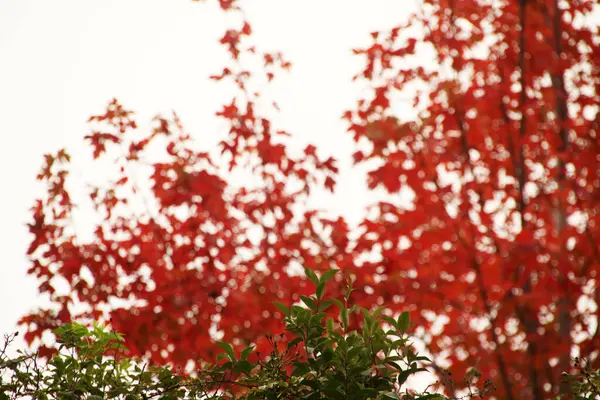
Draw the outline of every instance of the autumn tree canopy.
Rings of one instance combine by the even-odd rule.
[[[307,201],[315,190],[336,190],[337,164],[334,158],[322,158],[310,144],[300,156],[286,146],[287,133],[271,123],[269,117],[278,109],[253,89],[292,67],[282,54],[264,52],[252,40],[251,21],[245,21],[236,0],[218,0],[223,11],[239,15],[239,24],[225,31],[221,40],[232,61],[210,78],[235,84],[237,91],[216,115],[230,124],[229,136],[219,144],[220,155],[198,150],[176,116],[158,116],[150,133],[137,129],[134,114],[114,99],[103,114],[90,117],[91,131],[85,138],[97,163],[111,166],[109,184],[92,183],[74,189],[69,184],[69,155],[64,149],[47,156],[39,179],[46,183],[48,192],[33,208],[30,274],[39,278],[39,292],[49,296],[52,304],[22,318],[30,342],[63,323],[80,318],[110,319],[115,329],[126,334],[129,349],[157,361],[185,365],[188,361],[212,356],[216,349],[210,338],[215,334],[242,347],[281,327],[274,301],[294,302],[309,289],[298,265],[321,271],[339,267],[354,284],[353,301],[366,307],[387,304],[392,315],[409,310],[437,370],[447,367],[458,376],[476,363],[483,375],[493,380],[502,399],[546,399],[560,392],[560,370],[568,370],[570,355],[586,356],[598,367],[600,342],[598,273],[600,266],[600,148],[598,106],[600,102],[600,40],[594,0],[424,0],[416,14],[394,29],[373,33],[370,47],[353,50],[365,63],[355,79],[371,86],[371,92],[343,115],[356,144],[355,163],[365,165],[369,190],[386,190],[386,200],[375,202],[358,227],[351,226],[342,217],[308,208]],[[73,200],[73,190],[87,195],[97,221],[92,240],[80,238],[73,229],[72,215],[83,205]],[[56,290],[55,277],[63,277],[69,290]],[[413,109],[414,119],[402,119],[400,110]],[[265,66],[261,70],[249,69],[258,60]],[[234,184],[233,176],[242,176],[244,185]],[[412,199],[408,207],[399,198],[408,196]]]

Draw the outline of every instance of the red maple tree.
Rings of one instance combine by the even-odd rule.
[[[96,159],[110,161],[112,181],[107,185],[89,183],[87,192],[98,220],[92,240],[77,237],[71,218],[78,210],[68,186],[69,156],[64,150],[48,157],[39,178],[48,184],[48,196],[37,201],[33,212],[30,274],[40,278],[39,292],[49,295],[52,305],[23,317],[29,343],[63,322],[79,318],[110,319],[117,330],[125,333],[132,353],[148,355],[154,361],[185,365],[188,361],[215,355],[210,336],[216,333],[240,346],[257,341],[263,333],[280,331],[272,301],[293,302],[310,289],[295,264],[321,271],[337,267],[354,281],[353,301],[368,307],[385,304],[393,314],[409,309],[438,371],[446,364],[457,377],[473,364],[496,384],[499,399],[541,399],[553,397],[561,387],[560,372],[569,369],[570,356],[578,353],[598,365],[600,348],[598,271],[600,267],[600,148],[598,106],[600,102],[600,39],[593,18],[594,0],[519,0],[426,0],[404,26],[372,34],[372,46],[354,51],[367,61],[356,79],[367,81],[373,92],[343,115],[356,142],[355,163],[366,163],[369,189],[385,188],[387,199],[376,203],[356,230],[341,218],[307,208],[306,201],[314,190],[334,190],[338,170],[334,158],[320,158],[312,145],[296,156],[285,144],[288,133],[276,129],[268,120],[264,98],[250,88],[269,81],[291,65],[278,53],[263,53],[249,42],[253,31],[234,0],[220,0],[221,9],[241,15],[239,27],[227,30],[221,40],[233,61],[212,79],[235,82],[239,93],[216,114],[230,123],[229,136],[220,143],[220,156],[198,151],[176,117],[158,116],[150,134],[139,133],[132,113],[113,100],[104,114],[90,118],[93,130],[87,137]],[[253,72],[245,67],[252,58],[262,60],[265,69]],[[165,149],[160,160],[149,161],[149,147]],[[402,106],[417,111],[411,120],[399,118]],[[55,277],[65,278],[69,290],[57,291]],[[230,174],[241,174],[246,185],[233,185]],[[400,205],[401,196],[412,196],[411,206]],[[461,386],[445,385],[450,395]]]

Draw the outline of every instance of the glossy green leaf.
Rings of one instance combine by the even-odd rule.
[[[273,302],[273,303],[285,316],[289,317],[290,315],[290,308],[287,306],[279,302]]]
[[[228,356],[231,361],[235,361],[236,360],[235,353],[231,345],[227,343],[220,341],[215,342],[226,352]]]
[[[315,312],[317,312],[318,308],[316,303],[312,298],[305,296],[300,296],[301,300],[306,304],[309,309]]]
[[[317,286],[320,284],[319,280],[315,272],[308,268],[305,268],[305,273],[308,278]]]
[[[398,318],[397,322],[397,326],[398,328],[402,333],[406,333],[408,330],[410,322],[410,314],[407,310],[401,313],[401,314]]]
[[[325,283],[328,281],[335,275],[339,272],[339,269],[333,269],[326,271],[321,277],[320,281],[323,283]]]

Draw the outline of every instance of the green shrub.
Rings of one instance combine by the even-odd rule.
[[[576,373],[570,374],[563,372],[563,379],[570,383],[570,386],[575,400],[593,400],[600,399],[600,370],[593,370],[586,361],[579,358],[575,358],[574,365]],[[557,399],[567,398],[565,394],[557,397]]]
[[[324,299],[325,284],[337,271],[330,271],[319,277],[313,271],[307,270],[307,275],[317,288],[311,297],[301,296],[303,306],[276,304],[285,316],[286,330],[294,337],[283,349],[269,336],[273,349],[267,357],[251,357],[255,349],[249,346],[238,355],[230,344],[219,342],[224,351],[214,363],[200,362],[201,367],[191,374],[176,373],[168,366],[149,366],[141,360],[128,358],[122,336],[96,324],[90,329],[78,323],[67,324],[56,330],[60,347],[58,353],[42,366],[36,355],[21,352],[19,357],[11,358],[6,355],[6,347],[0,354],[0,400],[28,397],[36,399],[179,399],[325,399],[339,400],[384,399],[446,399],[442,395],[434,393],[408,393],[403,386],[410,376],[425,370],[422,365],[430,360],[415,353],[407,334],[410,324],[409,313],[405,312],[395,319],[382,315],[384,306],[372,311],[361,308],[363,320],[359,330],[350,330],[349,315],[358,308],[348,306],[351,286],[343,299]],[[335,320],[326,313],[332,307],[338,307],[338,316]],[[485,391],[474,391],[468,397],[486,395]]]

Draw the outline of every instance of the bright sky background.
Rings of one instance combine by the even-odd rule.
[[[201,143],[214,144],[227,128],[213,114],[230,96],[220,84],[209,81],[208,76],[221,70],[228,57],[217,42],[227,25],[214,0],[194,4],[189,0],[0,0],[0,194],[0,334],[14,331],[18,319],[38,304],[35,280],[27,277],[28,262],[25,255],[30,240],[25,224],[30,220],[29,210],[41,189],[34,179],[42,163],[42,155],[64,147],[76,157],[82,148],[82,138],[88,131],[86,120],[91,114],[100,113],[111,98],[117,97],[125,107],[136,111],[139,122],[146,122],[157,113],[178,112],[187,130]],[[352,107],[360,89],[350,81],[362,64],[359,58],[352,55],[351,48],[368,44],[370,31],[389,28],[402,22],[414,4],[414,0],[247,0],[241,2],[255,33],[253,41],[263,50],[281,50],[293,64],[293,70],[270,93],[283,109],[278,121],[295,136],[298,145],[315,144],[323,154],[332,154],[341,159],[341,169],[349,167],[352,141],[339,117],[343,111]],[[347,216],[358,215],[368,201],[366,191],[362,190],[351,173],[342,176],[338,193],[326,201]],[[85,175],[99,171],[78,171]]]

